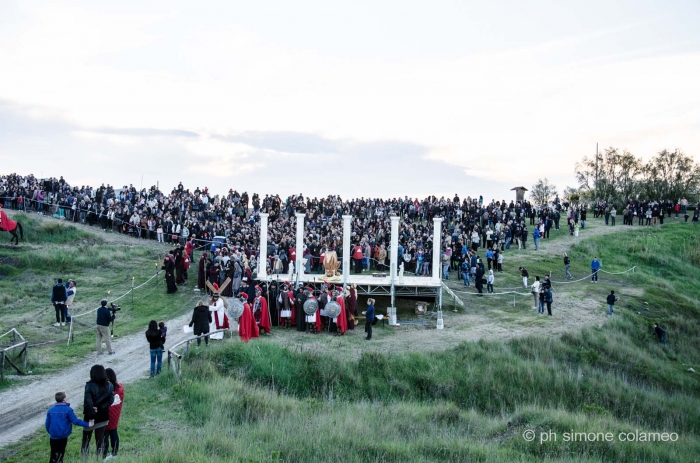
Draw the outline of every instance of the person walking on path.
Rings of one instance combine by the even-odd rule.
[[[367,334],[366,340],[371,340],[372,334],[372,325],[374,321],[375,315],[374,299],[370,298],[367,301],[368,309],[362,313],[366,316],[365,331]]]
[[[98,356],[102,354],[102,340],[104,339],[109,355],[113,355],[115,353],[112,349],[110,333],[109,328],[109,324],[114,321],[115,316],[107,307],[107,298],[101,300],[101,306],[97,309],[96,326],[96,348]]]
[[[569,257],[566,252],[563,255],[564,259],[565,273],[565,275],[567,279],[571,279],[573,278],[570,272],[571,262]]]
[[[150,377],[152,378],[156,375],[161,373],[162,366],[163,346],[163,339],[156,320],[151,320],[147,330],[145,333],[146,338],[149,343],[150,355]],[[157,368],[155,367],[157,362]]]
[[[49,463],[62,463],[67,444],[68,438],[72,432],[72,425],[77,425],[85,428],[94,426],[94,420],[86,421],[81,420],[77,417],[67,401],[67,397],[65,392],[60,391],[55,394],[56,403],[47,411],[45,422],[45,428],[49,435],[51,452]]]
[[[591,282],[597,284],[598,282],[598,272],[601,268],[601,264],[597,257],[597,256],[592,260],[591,265]]]
[[[201,299],[194,309],[192,318],[189,327],[194,327],[194,332],[195,336],[200,336],[209,333],[210,324],[212,323],[212,317],[208,307]],[[209,345],[209,336],[205,336],[205,343],[208,348]],[[197,346],[201,345],[201,338],[197,338]]]
[[[607,303],[609,306],[609,314],[612,315],[614,310],[614,306],[615,302],[619,299],[615,296],[615,291],[611,290],[610,294],[607,297]]]

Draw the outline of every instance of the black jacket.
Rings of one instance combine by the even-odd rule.
[[[613,294],[609,294],[607,297],[607,304],[610,305],[614,305],[615,302],[617,298]]]
[[[108,382],[105,387],[91,381],[86,383],[84,397],[84,415],[86,421],[94,419],[96,423],[104,422],[109,420],[109,407],[114,401],[114,393],[112,384]],[[97,412],[92,408],[97,408]]]
[[[109,326],[109,324],[113,321],[115,317],[109,310],[106,306],[100,306],[97,311],[97,317],[96,321],[97,325],[105,326]]]
[[[160,331],[156,331],[156,334],[152,336],[150,334],[149,336],[149,331],[146,331],[146,338],[149,343],[149,348],[151,349],[155,349],[164,347],[163,344],[163,339],[160,335]]]
[[[188,326],[192,327],[194,324],[196,328],[202,328],[202,330],[195,330],[200,332],[208,332],[209,325],[212,321],[211,311],[209,311],[209,307],[205,305],[201,305],[194,308],[193,315],[191,321]]]
[[[55,303],[65,303],[67,298],[66,293],[66,288],[62,284],[58,284],[53,287],[51,301]]]

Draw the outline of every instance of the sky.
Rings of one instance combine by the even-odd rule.
[[[575,184],[575,162],[611,145],[647,159],[660,150],[677,148],[700,160],[700,4],[696,1],[504,1],[490,2],[422,1],[354,1],[350,2],[228,1],[79,1],[45,2],[0,0],[0,172],[64,177],[72,184],[148,187],[157,183],[168,191],[178,183],[224,194],[230,189],[265,194],[358,197],[482,196],[486,199],[511,199],[515,185],[529,187],[545,176],[561,190]]]

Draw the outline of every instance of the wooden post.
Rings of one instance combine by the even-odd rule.
[[[27,360],[28,342],[25,342],[24,348],[23,351],[23,368],[26,372]]]
[[[5,363],[5,352],[4,349],[1,353],[2,355],[2,359],[0,369],[0,379],[4,379]]]

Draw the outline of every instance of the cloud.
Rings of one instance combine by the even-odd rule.
[[[99,127],[101,128],[81,129],[85,131],[96,133],[142,137],[181,137],[196,138],[200,136],[198,133],[190,131],[177,129],[136,128],[121,128]]]

